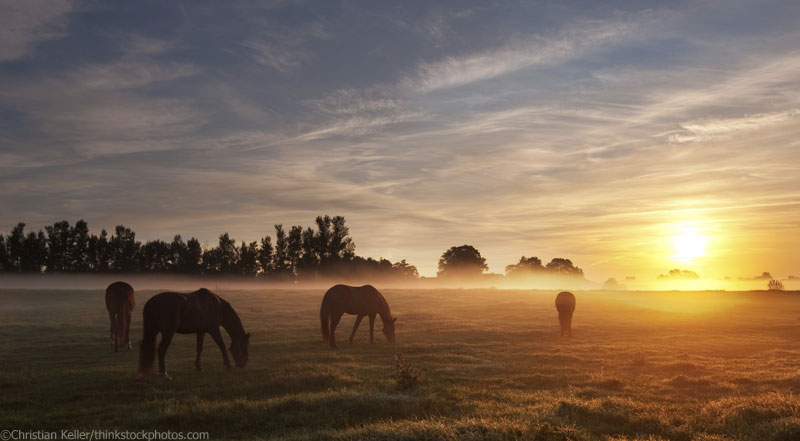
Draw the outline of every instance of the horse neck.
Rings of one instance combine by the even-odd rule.
[[[378,310],[378,315],[380,316],[383,323],[388,323],[388,322],[392,321],[392,318],[389,306],[388,305],[384,300]]]
[[[232,339],[238,339],[245,336],[245,332],[240,319],[231,306],[226,301],[223,305],[223,319],[222,326],[228,333]]]

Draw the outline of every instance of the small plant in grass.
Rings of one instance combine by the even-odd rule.
[[[405,363],[402,352],[395,353],[395,360],[396,378],[398,389],[403,390],[407,390],[413,388],[418,385],[421,376],[421,372]]]
[[[771,291],[782,291],[784,290],[784,286],[782,282],[778,280],[773,279],[768,282],[768,289]]]

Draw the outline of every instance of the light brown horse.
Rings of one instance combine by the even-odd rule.
[[[368,315],[370,322],[370,343],[374,343],[374,324],[376,315],[380,315],[383,325],[383,332],[389,342],[394,344],[395,338],[395,324],[396,318],[392,317],[388,303],[379,291],[370,285],[355,287],[344,285],[335,285],[326,292],[323,298],[320,310],[321,327],[324,343],[336,350],[335,331],[344,313],[357,316],[349,341],[352,345],[354,335],[362,319]]]
[[[571,326],[571,322],[576,302],[575,296],[570,292],[565,291],[558,294],[555,301],[555,304],[559,314],[559,320],[561,328],[561,336],[572,337]]]
[[[128,349],[132,349],[129,331],[132,312],[135,306],[134,295],[134,290],[129,284],[119,281],[111,284],[106,288],[105,300],[110,320],[110,332],[111,344],[116,353],[119,347],[127,343]]]

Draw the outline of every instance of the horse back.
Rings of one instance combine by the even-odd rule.
[[[125,311],[131,311],[135,305],[134,295],[134,291],[131,285],[121,281],[113,283],[107,287],[105,295],[106,304],[108,311],[113,313]]]
[[[575,297],[571,292],[564,291],[559,293],[556,298],[555,304],[557,309],[560,313],[568,313],[570,314],[574,311],[576,302]]]
[[[144,320],[157,324],[158,329],[172,328],[181,333],[206,332],[221,325],[223,317],[222,306],[223,300],[207,289],[202,289],[191,293],[163,292],[152,297],[144,307]]]
[[[386,301],[377,289],[370,285],[356,287],[345,285],[336,285],[327,291],[323,299],[323,304],[333,310],[355,315],[369,315],[376,314],[387,308]]]

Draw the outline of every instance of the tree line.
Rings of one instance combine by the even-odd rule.
[[[0,272],[11,273],[132,273],[246,276],[288,281],[335,277],[357,279],[380,277],[414,279],[420,277],[417,268],[404,260],[393,263],[385,259],[364,258],[355,254],[355,245],[343,216],[324,216],[315,218],[315,228],[296,225],[287,229],[281,224],[274,225],[274,240],[269,234],[256,241],[239,243],[227,233],[220,234],[216,247],[204,248],[195,237],[185,240],[177,234],[171,242],[152,240],[143,243],[137,240],[135,232],[124,225],[118,225],[110,236],[105,229],[98,234],[91,234],[86,220],[79,220],[73,225],[64,220],[45,227],[44,231],[25,231],[25,223],[18,223],[7,236],[0,234]],[[488,268],[485,258],[471,245],[453,246],[443,253],[438,263],[438,278],[479,278]],[[549,275],[583,277],[583,271],[566,258],[554,258],[544,266],[538,257],[523,258],[518,263],[505,267],[507,278],[519,278]]]
[[[98,235],[90,233],[87,222],[81,219],[73,225],[64,220],[45,227],[44,231],[25,233],[25,223],[18,223],[7,236],[0,235],[0,271],[15,273],[151,273],[197,275],[231,275],[264,277],[282,280],[310,279],[335,276],[356,278],[369,276],[418,277],[417,268],[403,260],[393,263],[385,259],[364,258],[355,254],[355,247],[344,217],[326,215],[315,218],[315,227],[292,226],[286,230],[281,223],[274,225],[274,240],[269,234],[257,241],[237,243],[228,233],[221,234],[215,247],[204,249],[195,237],[185,240],[178,234],[169,242],[156,239],[144,243],[137,241],[135,231],[119,224],[111,235],[104,229]]]

